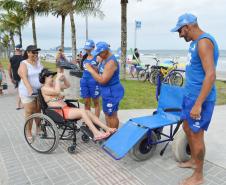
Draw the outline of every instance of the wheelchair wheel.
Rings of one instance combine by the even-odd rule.
[[[89,136],[88,136],[85,134],[84,133],[81,137],[82,141],[85,143],[89,142],[90,139]]]
[[[71,145],[73,146],[69,146],[68,149],[67,149],[70,154],[74,154],[75,153],[76,145]]]
[[[181,73],[177,72],[174,71],[172,75],[170,75],[169,80],[170,85],[182,86],[183,84],[183,77]]]
[[[152,145],[148,144],[148,139],[149,139],[146,134],[144,137],[139,140],[135,146],[131,149],[129,153],[130,157],[137,161],[141,161],[146,160],[152,157],[156,149],[156,145]],[[151,135],[151,139],[150,137],[151,142],[155,142],[157,141],[157,137],[155,133],[152,130]]]
[[[191,156],[190,148],[188,143],[186,135],[183,129],[182,129],[178,131],[175,136],[172,144],[172,151],[174,156],[176,160],[176,161],[181,162],[183,162],[189,160]]]
[[[59,141],[59,133],[56,124],[49,117],[45,115],[40,113],[36,113],[28,117],[26,120],[24,128],[24,134],[26,142],[28,143],[31,148],[38,152],[43,153],[49,153],[53,151],[57,148]]]

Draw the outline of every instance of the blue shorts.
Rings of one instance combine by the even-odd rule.
[[[124,90],[123,86],[119,83],[117,84],[112,86],[102,87],[101,86],[102,103],[103,112],[109,116],[111,116],[113,113],[118,111],[119,104],[124,95]]]
[[[184,96],[182,107],[181,119],[183,120],[187,120],[188,123],[191,130],[195,133],[199,132],[202,129],[207,131],[209,125],[211,121],[212,116],[215,104],[215,101],[206,101],[202,104],[201,117],[199,120],[194,119],[190,117],[190,113],[196,101],[196,100],[190,98],[186,96]]]
[[[83,98],[98,98],[100,95],[100,88],[98,83],[93,79],[91,79],[81,78],[80,83],[80,96]]]

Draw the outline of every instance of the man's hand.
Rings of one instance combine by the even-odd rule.
[[[201,106],[197,104],[195,104],[192,109],[190,113],[191,118],[196,119],[197,119],[197,120],[201,118]]]

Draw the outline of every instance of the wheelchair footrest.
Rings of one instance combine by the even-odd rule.
[[[129,121],[126,123],[114,134],[102,145],[102,148],[111,156],[115,159],[118,160],[124,157],[133,146],[146,134],[149,129],[147,128],[141,127],[137,125],[130,121]]]
[[[81,132],[86,135],[91,139],[93,139],[94,135],[93,137],[93,134],[87,126],[81,126],[80,129]]]

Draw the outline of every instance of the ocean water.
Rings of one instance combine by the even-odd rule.
[[[156,63],[156,61],[152,58],[154,57],[158,58],[161,62],[163,62],[167,60],[173,60],[181,64],[181,66],[185,66],[187,62],[187,53],[189,53],[185,50],[140,50],[140,58],[142,63],[144,64],[148,64],[155,65]],[[219,60],[218,59],[217,71],[221,71],[226,72],[226,50],[221,50]],[[41,56],[46,56],[46,60],[54,62],[55,61],[56,51],[51,51],[45,50],[47,51],[41,51]],[[65,56],[68,58],[69,62],[72,58],[71,55],[72,55],[70,51],[65,51]],[[127,55],[127,59],[130,60],[132,59],[132,55],[131,51],[128,51]],[[117,52],[115,51],[112,52],[117,55]]]

